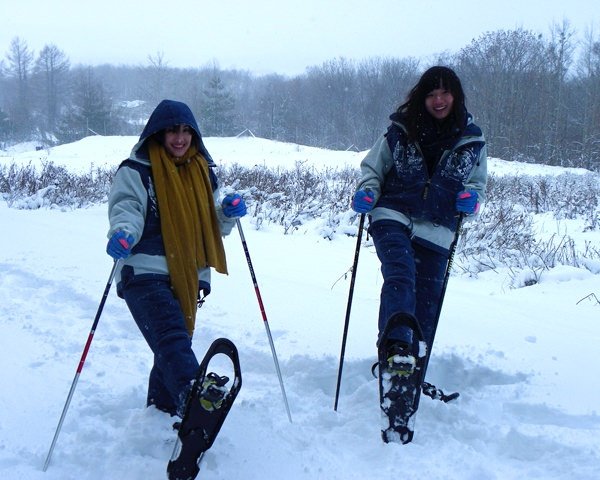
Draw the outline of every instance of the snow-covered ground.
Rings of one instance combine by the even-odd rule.
[[[321,239],[312,223],[291,235],[283,235],[279,227],[264,225],[257,231],[248,217],[242,223],[277,350],[294,423],[288,422],[269,345],[237,231],[225,239],[230,274],[213,276],[213,291],[200,311],[194,345],[199,358],[214,339],[225,335],[239,347],[244,384],[215,444],[206,455],[199,478],[208,479],[341,479],[417,478],[486,480],[505,479],[600,479],[599,353],[600,333],[600,276],[583,269],[560,267],[543,275],[539,285],[511,290],[503,272],[487,272],[476,278],[454,275],[450,282],[427,379],[447,392],[460,391],[460,399],[448,405],[422,397],[412,445],[382,444],[376,382],[369,370],[375,359],[376,320],[381,279],[373,247],[365,243],[360,254],[338,412],[332,410],[350,277],[343,278],[352,263],[357,238],[339,234],[331,240]],[[104,253],[107,227],[106,205],[77,210],[15,210],[0,202],[0,477],[4,480],[162,479],[174,444],[173,420],[159,411],[145,408],[146,382],[152,358],[123,301],[111,290],[48,470],[41,470],[111,269],[111,259]],[[236,162],[243,165],[289,165],[301,160],[317,166],[358,165],[363,153],[327,151],[252,138],[226,139],[208,138],[206,143],[217,163]],[[116,165],[136,142],[134,137],[95,137],[49,150],[0,153],[0,164],[48,161],[87,171],[90,165]],[[569,234],[599,243],[598,232],[581,233],[573,222]],[[541,166],[514,165],[524,170],[547,171]],[[491,160],[490,171],[511,166]]]

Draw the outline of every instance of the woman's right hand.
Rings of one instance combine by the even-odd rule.
[[[354,195],[352,202],[352,208],[355,212],[363,214],[369,212],[373,209],[374,205],[374,193],[369,190],[358,190]]]
[[[127,258],[131,253],[131,248],[133,247],[134,239],[132,235],[128,235],[125,231],[119,230],[112,235],[107,244],[106,251],[113,259],[117,260]]]

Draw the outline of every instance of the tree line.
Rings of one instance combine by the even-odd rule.
[[[48,44],[35,54],[20,36],[13,39],[0,65],[0,146],[33,139],[46,146],[75,141],[89,135],[138,135],[150,112],[162,98],[173,98],[186,102],[195,113],[205,136],[232,136],[247,130],[260,137],[332,149],[367,150],[387,126],[389,114],[397,108],[425,68],[434,64],[443,64],[455,69],[461,78],[466,92],[467,106],[486,135],[490,155],[510,160],[600,169],[600,38],[590,30],[580,40],[566,20],[552,26],[547,36],[522,29],[492,31],[483,34],[455,53],[444,52],[431,59],[374,57],[360,61],[338,58],[307,68],[304,74],[292,77],[276,74],[258,76],[246,71],[220,69],[217,63],[193,68],[171,68],[161,52],[148,56],[143,66],[73,65],[59,46]]]

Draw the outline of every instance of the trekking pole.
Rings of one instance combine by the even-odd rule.
[[[77,383],[85,362],[94,334],[96,329],[105,303],[115,275],[117,266],[121,261],[117,260],[114,263],[95,317],[86,343],[72,383],[57,427],[48,453],[43,468],[44,473],[47,469],[60,432],[76,387]]]
[[[338,372],[334,406],[334,411],[337,411],[341,382],[346,343],[353,295],[355,281],[360,249],[363,229],[365,220],[365,215],[364,213],[360,215],[359,227],[357,236],[357,240],[352,269],[350,287],[345,319],[341,349]]]
[[[461,232],[462,228],[462,224],[464,219],[465,213],[460,213],[452,245],[451,245],[447,264],[441,292],[438,307],[436,314],[433,335],[434,336],[437,329],[438,322],[441,315],[442,308],[450,275],[455,253]]]
[[[240,220],[239,217],[236,221],[238,231],[240,235],[242,244],[251,276],[263,321],[267,334],[276,370],[278,376],[282,394],[289,421],[292,423],[292,419],[286,394],[274,344],[264,306],[261,296],[254,270]]]
[[[436,314],[434,326],[432,334],[432,338],[435,338],[435,335],[441,314],[443,304],[454,258],[455,253],[461,232],[463,220],[464,220],[465,214],[461,212],[459,216],[453,242],[450,247],[449,255],[444,278],[437,311]],[[428,349],[422,378],[425,379],[425,375],[427,368],[433,344]],[[457,398],[459,394],[455,393],[456,396],[453,398]],[[422,385],[422,389],[427,387]]]

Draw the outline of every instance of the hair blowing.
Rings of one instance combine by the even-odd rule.
[[[398,112],[405,116],[408,135],[411,140],[416,140],[420,121],[428,116],[425,106],[425,101],[426,97],[431,91],[441,88],[450,91],[454,99],[452,110],[447,119],[443,121],[442,130],[449,130],[455,128],[463,129],[466,121],[465,97],[461,82],[457,75],[452,69],[442,66],[434,66],[425,71],[418,82],[411,90],[407,96],[405,103],[398,108]]]

